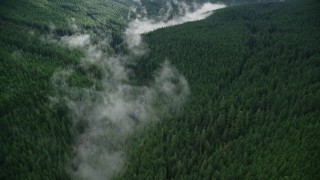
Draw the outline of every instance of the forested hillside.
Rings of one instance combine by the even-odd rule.
[[[68,110],[64,104],[53,106],[49,98],[55,96],[55,92],[51,82],[51,78],[54,72],[63,68],[78,65],[83,53],[79,51],[70,49],[58,44],[50,43],[46,36],[58,37],[86,31],[94,36],[100,37],[104,35],[112,36],[114,48],[122,42],[122,32],[124,28],[128,11],[124,1],[83,1],[79,0],[67,1],[21,1],[1,0],[0,5],[0,179],[68,179],[67,171],[72,155],[71,145],[74,141],[74,134]],[[73,84],[82,85],[87,84],[88,80],[85,75],[78,73],[74,76]]]
[[[185,76],[190,85],[191,95],[188,102],[179,112],[140,133],[129,149],[127,168],[121,179],[320,179],[320,130],[319,112],[320,92],[320,2],[316,0],[307,0],[282,3],[247,5],[227,8],[216,12],[206,20],[163,29],[144,35],[151,51],[142,59],[135,68],[141,84],[151,78],[150,73],[167,58]]]
[[[239,5],[220,10],[206,20],[163,29],[144,35],[144,42],[148,47],[147,54],[141,57],[132,57],[138,62],[129,63],[130,77],[128,84],[139,87],[151,84],[160,65],[167,59],[180,72],[184,75],[189,84],[191,93],[186,104],[177,112],[164,112],[159,121],[143,128],[126,141],[125,167],[115,179],[286,179],[320,179],[320,141],[319,121],[320,83],[320,2],[316,0],[293,0],[288,2]],[[101,69],[98,65],[84,67],[80,65],[87,52],[83,49],[71,48],[62,42],[62,38],[77,35],[89,34],[93,45],[103,39],[109,40],[100,50],[111,56],[120,56],[126,52],[123,35],[134,6],[148,10],[147,16],[160,16],[170,8],[164,0],[142,1],[132,0],[0,0],[0,179],[70,179],[78,136],[85,125],[74,125],[72,114],[65,103],[54,103],[60,91],[54,87],[53,74],[71,68],[73,73],[66,83],[73,87],[91,87],[102,82]],[[258,0],[224,0],[228,5],[246,2],[261,2]],[[179,5],[172,3],[174,13],[178,14]],[[117,146],[116,142],[109,143]],[[274,0],[260,0],[266,2]],[[191,0],[185,0],[190,4]]]

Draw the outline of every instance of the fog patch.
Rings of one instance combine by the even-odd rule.
[[[64,102],[70,111],[74,128],[79,130],[77,141],[73,144],[73,148],[75,156],[68,171],[72,178],[81,179],[110,179],[113,175],[121,170],[125,159],[124,150],[125,145],[128,138],[135,130],[160,119],[159,113],[174,112],[178,110],[187,99],[189,92],[188,84],[185,78],[167,61],[154,73],[154,81],[148,86],[138,86],[130,84],[128,75],[130,71],[126,66],[127,56],[112,56],[108,54],[100,49],[99,42],[93,43],[90,36],[86,34],[81,35],[77,34],[69,37],[63,36],[58,43],[66,45],[72,48],[77,48],[83,51],[85,55],[77,67],[71,67],[55,72],[51,79],[53,85],[60,95],[57,97],[51,97],[53,103],[59,103]],[[76,72],[80,68],[86,71],[91,65],[99,68],[101,75],[100,79],[98,80],[90,76],[86,77],[95,81],[99,81],[99,89],[95,84],[88,87],[77,87],[70,85],[69,80]]]
[[[75,32],[79,31],[79,28],[76,23],[76,19],[72,17],[72,18],[68,19],[67,18],[68,24],[71,30]]]
[[[179,16],[176,16],[169,20],[167,20],[171,13],[172,9],[171,1],[167,3],[168,10],[165,14],[164,18],[161,20],[150,19],[147,17],[141,18],[137,18],[131,21],[128,26],[127,30],[125,32],[126,38],[129,48],[135,48],[141,46],[141,34],[147,33],[155,30],[161,28],[182,24],[188,22],[200,20],[204,19],[212,14],[214,10],[220,9],[226,7],[226,5],[222,4],[205,3],[202,5],[194,4],[195,11],[191,11],[191,7],[185,3],[176,1],[172,1],[177,4],[179,8]]]
[[[56,43],[74,49],[81,50],[84,54],[79,64],[56,71],[52,77],[51,81],[56,90],[58,95],[54,97],[50,97],[53,103],[63,103],[67,105],[72,119],[74,129],[77,129],[77,140],[72,144],[74,156],[68,171],[72,179],[91,179],[95,180],[110,179],[124,167],[125,157],[125,146],[130,136],[137,130],[151,123],[159,120],[163,114],[168,114],[177,112],[183,105],[187,99],[190,93],[188,83],[184,76],[175,68],[170,64],[169,60],[164,60],[163,64],[153,73],[153,80],[147,85],[136,85],[130,82],[129,74],[133,71],[126,65],[133,59],[137,59],[144,54],[146,45],[143,44],[141,34],[149,32],[159,28],[180,24],[191,21],[203,19],[210,15],[212,10],[225,7],[224,5],[207,3],[202,5],[194,5],[195,10],[186,4],[176,1],[172,1],[175,5],[179,5],[179,13],[183,16],[176,16],[168,20],[172,10],[168,9],[161,21],[147,18],[146,17],[147,12],[142,11],[144,15],[135,15],[136,18],[130,22],[124,33],[127,46],[128,44],[129,54],[113,55],[107,53],[103,48],[108,45],[108,41],[101,39],[95,39],[88,33],[79,33],[79,28],[75,23],[75,19],[69,20],[70,28],[77,32],[70,36],[43,38],[51,43]],[[70,79],[78,73],[79,69],[92,84],[82,87],[74,86],[70,83]],[[137,10],[133,7],[133,13]]]
[[[70,36],[65,36],[61,38],[61,42],[68,45],[69,47],[73,48],[84,47],[85,45],[89,45],[90,43],[90,35],[86,34],[82,35],[83,34],[78,34]]]

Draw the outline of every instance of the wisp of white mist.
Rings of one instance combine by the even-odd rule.
[[[206,4],[201,5],[195,10],[191,12],[189,7],[185,4],[181,6],[179,10],[180,11],[186,13],[182,16],[178,16],[174,17],[168,21],[157,21],[153,19],[150,19],[146,17],[141,19],[135,19],[129,23],[129,25],[126,31],[125,31],[127,43],[128,43],[129,48],[133,48],[138,47],[141,45],[141,34],[147,33],[155,30],[161,28],[177,25],[193,21],[201,20],[206,18],[212,14],[214,10],[220,9],[226,7],[226,5],[222,4],[204,3]]]
[[[89,34],[83,34],[77,33],[74,35],[61,37],[59,40],[51,41],[66,46],[72,49],[76,48],[83,51],[85,55],[79,66],[75,68],[69,67],[54,73],[52,80],[53,86],[63,94],[58,97],[52,97],[53,102],[62,101],[66,103],[70,111],[75,126],[81,122],[86,126],[77,139],[73,146],[75,156],[72,162],[74,168],[69,168],[68,171],[73,179],[103,180],[112,178],[114,174],[118,172],[122,169],[125,160],[124,147],[127,139],[136,129],[159,119],[159,113],[178,110],[184,103],[190,93],[187,81],[168,61],[164,61],[160,69],[153,73],[154,81],[148,86],[136,86],[129,83],[129,74],[130,70],[125,66],[128,56],[124,55],[111,56],[100,49],[105,43],[104,41],[93,43]],[[156,21],[148,18],[136,19],[129,23],[128,27],[125,32],[125,38],[129,48],[133,55],[139,57],[143,51],[142,50],[141,34],[155,30],[159,28],[181,24],[185,22],[193,21],[203,19],[209,16],[213,10],[225,7],[223,4],[216,4],[206,3],[191,12],[187,6],[183,4],[179,7],[186,7],[180,11],[186,13],[182,16],[178,16],[166,21]],[[80,67],[85,70],[92,65],[99,67],[102,73],[101,78],[101,87],[71,87],[68,83],[68,79],[75,73],[75,69]],[[72,23],[76,22],[73,18]]]

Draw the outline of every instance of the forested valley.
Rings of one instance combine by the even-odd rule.
[[[142,127],[125,141],[124,165],[113,179],[320,179],[320,171],[320,4],[319,0],[288,0],[284,2],[261,1],[262,3],[231,1],[224,1],[229,7],[216,11],[207,19],[171,27],[163,28],[143,35],[143,41],[146,45],[146,54],[133,58],[136,63],[128,63],[126,68],[132,70],[129,81],[132,86],[147,86],[153,83],[155,73],[166,60],[186,78],[190,89],[190,94],[184,104],[176,110],[166,109],[157,120]],[[129,14],[131,5],[139,6],[138,1],[113,0],[72,0],[64,1],[58,0],[16,1],[2,0],[0,4],[0,179],[70,179],[70,169],[75,168],[71,163],[75,155],[74,144],[86,124],[74,124],[66,103],[52,103],[56,94],[63,93],[54,87],[52,80],[54,73],[67,67],[75,70],[67,82],[72,87],[102,87],[101,67],[94,65],[83,69],[81,62],[85,55],[81,49],[69,48],[65,45],[57,42],[57,38],[82,33],[90,34],[93,42],[103,39],[111,39],[109,44],[101,50],[115,56],[127,51],[123,33],[130,19]],[[163,11],[160,7],[166,3],[162,0],[154,1],[140,0],[152,17]],[[178,8],[172,12],[178,14]]]

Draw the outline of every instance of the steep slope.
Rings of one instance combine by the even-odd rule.
[[[83,52],[66,48],[60,44],[50,42],[49,36],[62,36],[76,33],[78,31],[86,31],[94,36],[100,37],[106,35],[111,36],[113,40],[111,46],[116,47],[121,41],[121,34],[124,28],[126,15],[128,11],[124,1],[88,1],[75,0],[66,2],[54,0],[50,1],[13,1],[5,0],[0,2],[0,179],[68,179],[67,171],[72,153],[71,145],[73,141],[74,133],[67,109],[63,104],[52,106],[49,97],[53,97],[55,93],[51,80],[53,73],[59,69],[76,66],[83,56]],[[69,83],[78,86],[85,86],[91,83],[83,72],[79,68]]]
[[[145,82],[152,78],[150,74],[164,59],[168,59],[184,74],[190,85],[192,95],[187,103],[181,111],[142,132],[136,138],[129,149],[127,169],[120,179],[266,179],[320,179],[320,154],[319,150],[320,128],[319,113],[320,101],[320,48],[320,2],[315,0],[306,1],[292,1],[284,3],[249,5],[232,7],[218,11],[206,20],[158,30],[145,36],[150,49],[149,55],[143,58],[136,67],[135,71],[138,77],[138,82]]]

